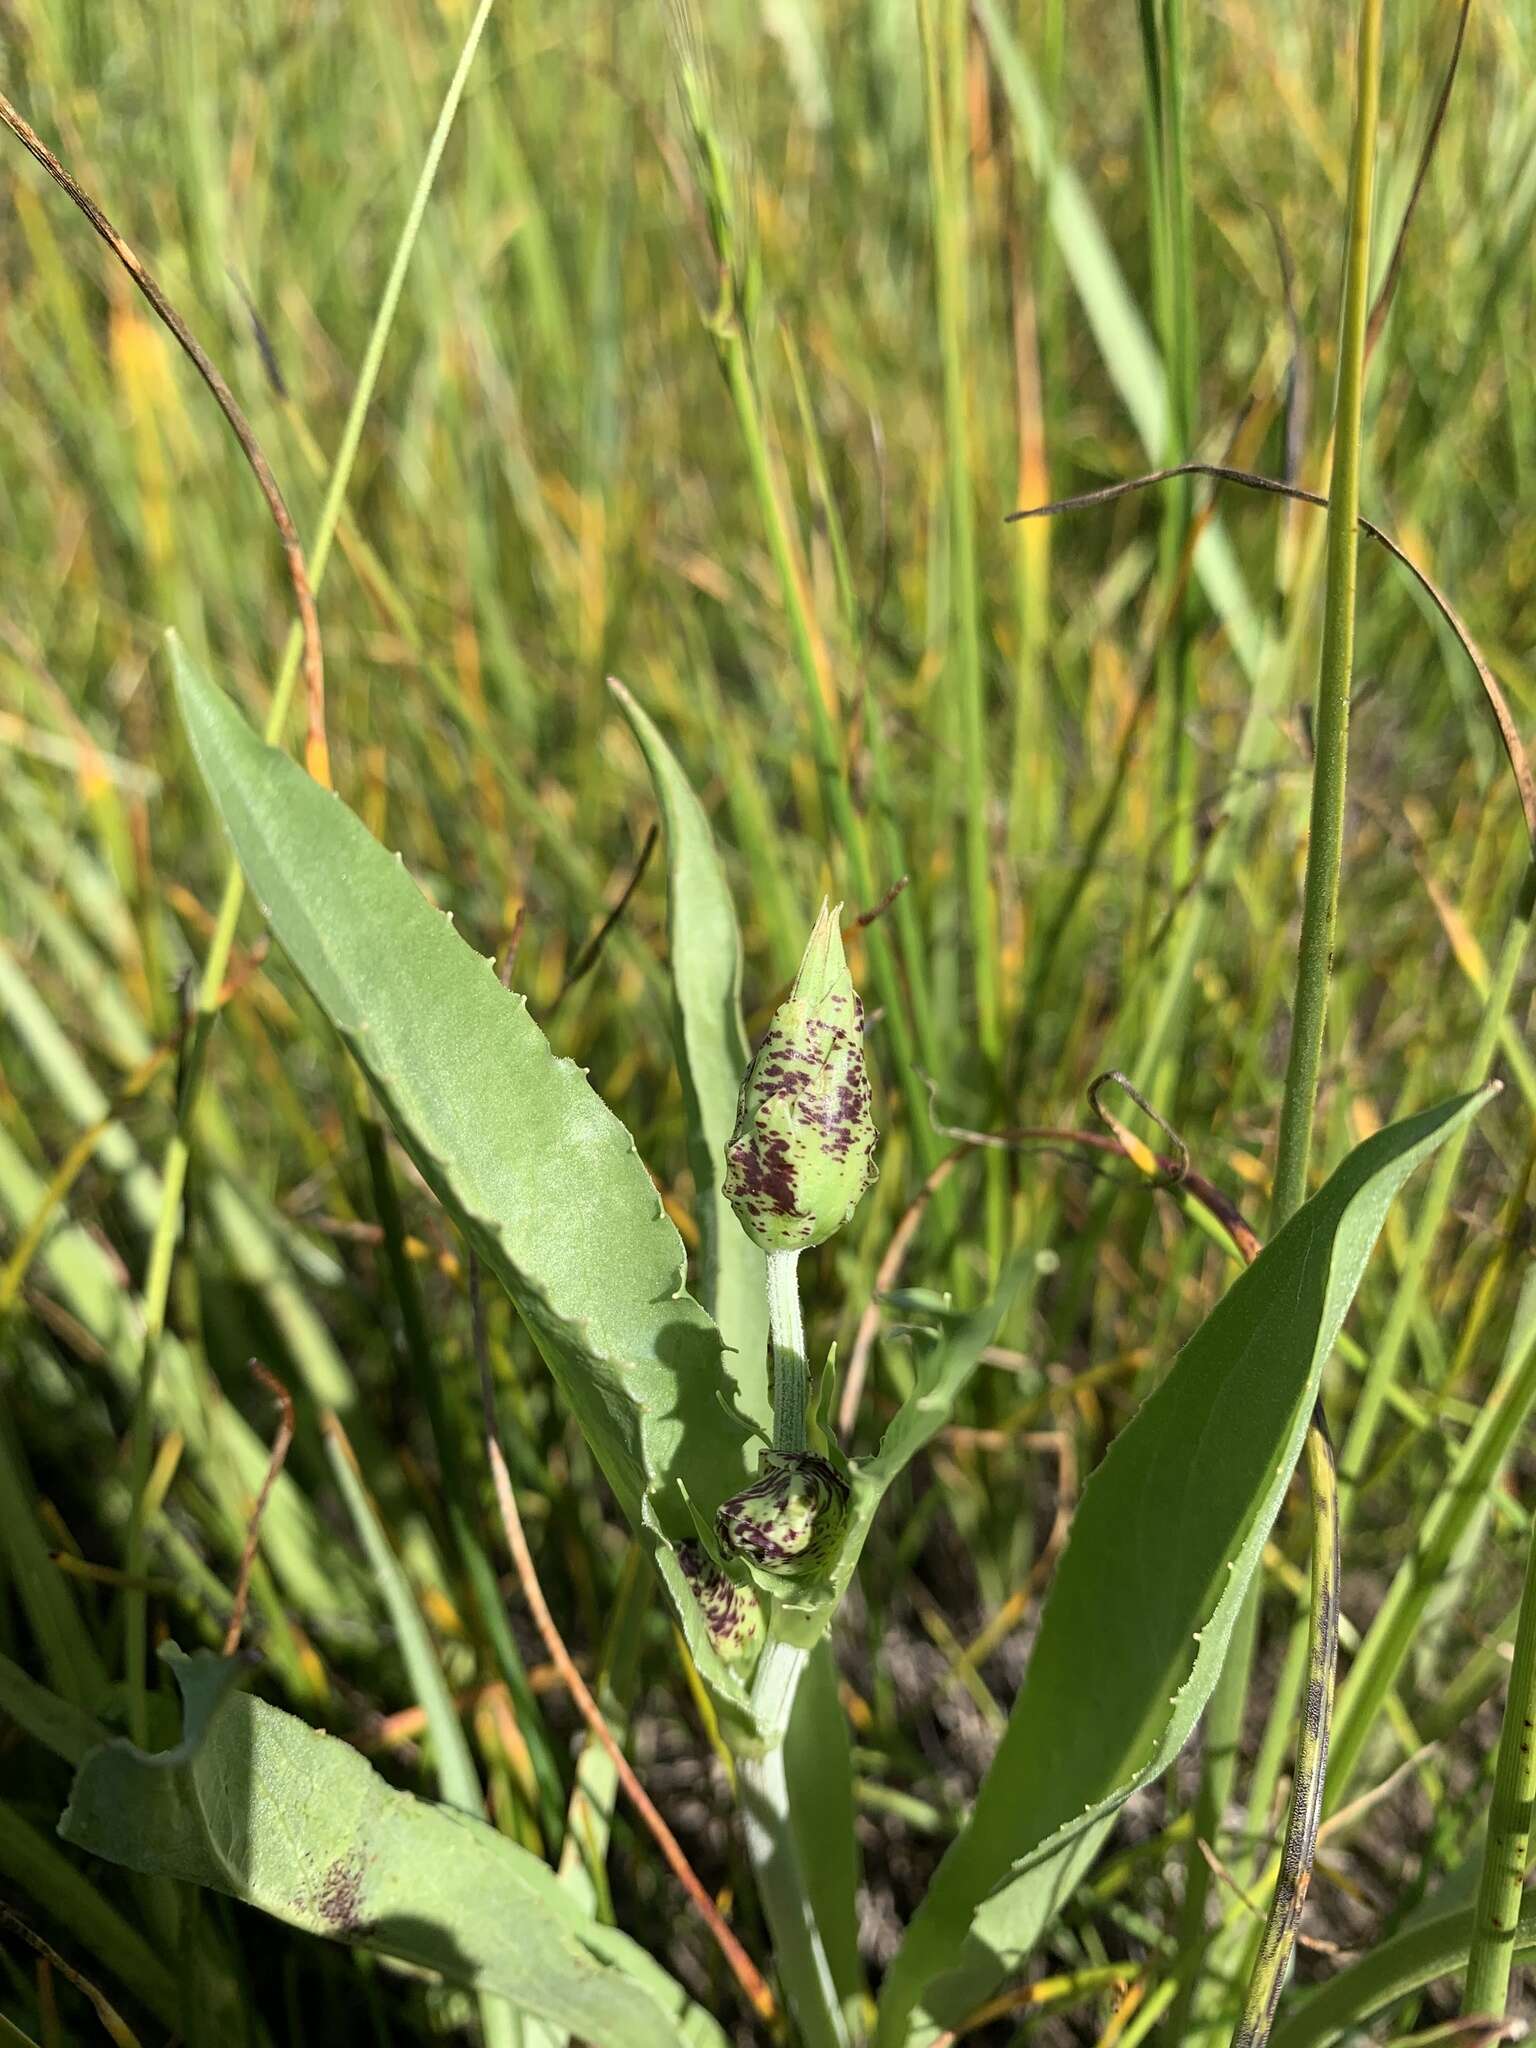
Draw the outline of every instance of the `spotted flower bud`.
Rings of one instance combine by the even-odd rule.
[[[686,1581],[700,1609],[706,1631],[717,1654],[727,1663],[744,1663],[756,1654],[763,1632],[762,1610],[757,1596],[750,1586],[736,1584],[710,1557],[701,1544],[689,1541],[678,1545],[677,1558]]]
[[[747,1234],[765,1251],[797,1252],[821,1243],[846,1222],[876,1173],[872,1157],[877,1136],[870,1114],[870,1085],[863,1053],[863,1012],[846,964],[836,914],[824,902],[788,1000],[779,1007],[742,1083],[734,1132],[727,1148],[724,1190]]]
[[[768,1573],[789,1578],[806,1578],[818,1573],[836,1556],[846,1522],[850,1493],[847,1482],[829,1462],[814,1453],[764,1452],[756,1480],[717,1509],[716,1528],[722,1547]]]

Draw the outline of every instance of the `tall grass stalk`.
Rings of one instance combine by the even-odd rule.
[[[163,1161],[161,1202],[151,1242],[143,1292],[143,1367],[132,1427],[131,1476],[132,1505],[126,1543],[125,1660],[133,1733],[142,1743],[147,1733],[144,1565],[145,1531],[142,1504],[152,1456],[152,1401],[191,1152],[192,1131],[207,1049],[246,891],[241,870],[232,859],[228,867],[217,918],[199,980],[195,1016],[178,1091],[175,1128]],[[309,557],[310,583],[317,593],[323,582],[344,500],[406,276],[453,122],[494,0],[479,0],[442,102],[369,337]],[[289,635],[264,732],[270,744],[282,738],[300,668],[303,634],[296,623]]]
[[[968,0],[940,0],[942,25],[935,20],[935,0],[916,0],[924,67],[929,173],[943,388],[950,642],[947,667],[954,679],[961,750],[965,895],[971,940],[978,1042],[993,1089],[1002,1045],[998,941],[991,873],[991,809],[971,455],[969,324],[967,282],[969,253],[967,68],[970,15]],[[996,1271],[1006,1246],[1006,1156],[994,1151],[986,1156],[987,1244],[990,1264]]]
[[[1466,1975],[1462,2008],[1465,2015],[1502,2019],[1507,2009],[1515,1939],[1530,1854],[1533,1812],[1536,1808],[1536,1538],[1528,1538],[1525,1577],[1515,1640],[1476,1910],[1474,1938]]]
[[[859,908],[872,908],[878,893],[864,825],[854,804],[842,751],[838,696],[772,459],[758,352],[753,337],[758,283],[748,218],[742,215],[711,100],[708,75],[695,24],[685,6],[674,23],[674,57],[679,91],[708,222],[722,300],[707,317],[740,432],[756,504],[778,578],[789,633],[804,692],[819,790],[844,853]],[[938,1145],[915,1060],[908,1006],[889,936],[878,919],[866,931],[872,982],[923,1167],[936,1162]]]
[[[1354,646],[1366,329],[1380,75],[1382,0],[1361,0],[1357,92],[1331,479],[1325,545],[1324,626],[1313,724],[1315,759],[1297,974],[1271,1206],[1271,1235],[1285,1224],[1305,1199],[1338,906],[1347,774],[1349,712]]]
[[[718,337],[727,380],[742,435],[756,497],[776,568],[806,698],[819,784],[844,853],[860,908],[871,907],[878,894],[863,824],[854,807],[828,697],[832,687],[771,463],[752,355],[745,335],[734,331]],[[872,979],[884,1014],[882,1023],[925,1167],[937,1157],[937,1145],[915,1063],[911,1027],[894,953],[886,933],[877,921],[866,929]]]
[[[1314,773],[1295,996],[1271,1208],[1271,1233],[1279,1232],[1305,1199],[1338,909],[1347,773],[1349,706],[1353,661],[1370,247],[1381,66],[1382,0],[1362,0],[1358,28],[1357,83],[1332,471],[1325,543],[1324,625],[1314,717]],[[1311,1865],[1327,1767],[1338,1593],[1338,1505],[1332,1453],[1320,1410],[1310,1429],[1308,1464],[1312,1511],[1313,1581],[1309,1624],[1311,1685],[1287,1820],[1286,1854],[1235,2034],[1235,2048],[1263,2048],[1291,1957]]]
[[[1160,459],[1170,465],[1191,459],[1196,435],[1196,315],[1185,114],[1184,0],[1139,0],[1147,108],[1146,140],[1154,288],[1168,395],[1165,450]],[[1191,638],[1182,566],[1193,510],[1191,479],[1179,479],[1164,493],[1159,538],[1159,581],[1171,612],[1157,656],[1163,771],[1160,811],[1166,824],[1169,849],[1168,887],[1175,896],[1186,888],[1193,872],[1195,845],[1195,759],[1191,724],[1193,712]]]

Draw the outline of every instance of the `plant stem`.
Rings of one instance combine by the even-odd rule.
[[[795,1454],[807,1449],[808,1366],[798,1285],[799,1251],[768,1252],[766,1260],[774,1450]]]
[[[1324,1797],[1338,1645],[1341,1564],[1337,1469],[1320,1404],[1307,1435],[1306,1452],[1313,1524],[1307,1694],[1297,1742],[1293,1783],[1281,1870],[1256,1963],[1249,1980],[1234,2048],[1260,2048],[1268,2039],[1296,1941],[1313,1864]]]
[[[763,1731],[764,1747],[758,1755],[741,1758],[738,1775],[746,1843],[762,1906],[773,1937],[778,1968],[806,2048],[846,2048],[847,2037],[834,1980],[803,1871],[793,1825],[785,1743],[796,1693],[807,1665],[807,1651],[784,1640],[768,1640],[753,1680],[753,1711]],[[807,1449],[808,1370],[798,1285],[798,1250],[768,1253],[766,1275],[772,1373],[775,1451],[794,1454]]]
[[[1468,1964],[1462,2007],[1463,2014],[1500,2019],[1505,2013],[1525,1876],[1529,1860],[1533,1808],[1536,1804],[1536,1539],[1529,1546],[1476,1911],[1474,1940]]]
[[[988,758],[967,393],[971,369],[967,346],[968,151],[966,73],[970,11],[966,0],[943,0],[945,49],[942,60],[931,0],[918,0],[918,21],[923,53],[947,468],[946,495],[949,547],[949,604],[963,774],[965,888],[972,942],[977,1041],[994,1083],[1002,1046],[997,932],[991,875]],[[986,1237],[989,1266],[996,1274],[1005,1253],[1007,1233],[1007,1161],[1003,1152],[989,1152],[986,1162]]]
[[[163,1163],[161,1201],[148,1259],[143,1300],[143,1364],[132,1425],[130,1461],[131,1505],[126,1547],[126,1575],[131,1583],[125,1602],[125,1661],[132,1733],[142,1744],[147,1734],[145,1640],[146,1600],[136,1583],[144,1577],[143,1499],[153,1455],[152,1400],[191,1151],[191,1132],[210,1035],[244,897],[244,879],[237,862],[230,861],[216,924],[200,978],[196,1016],[178,1097],[176,1123]],[[448,137],[493,0],[480,0],[444,97],[369,338],[309,558],[309,581],[316,594],[321,587],[345,496],[410,261]],[[269,744],[281,739],[299,672],[304,635],[297,623],[290,632],[264,732]]]
[[[1359,497],[1370,243],[1380,79],[1382,0],[1363,0],[1360,11],[1356,118],[1352,151],[1351,191],[1334,436],[1335,455],[1327,511],[1325,613],[1314,721],[1315,764],[1295,998],[1271,1211],[1271,1235],[1300,1207],[1305,1195],[1337,914],[1346,788],[1349,704],[1354,649]]]
[[[1359,19],[1357,90],[1332,473],[1327,514],[1325,615],[1314,723],[1315,756],[1297,977],[1271,1212],[1271,1234],[1277,1233],[1304,1202],[1337,919],[1347,775],[1349,701],[1354,647],[1359,495],[1371,228],[1380,83],[1383,0],[1362,0]],[[1325,1786],[1337,1644],[1339,1549],[1339,1505],[1333,1457],[1320,1404],[1306,1439],[1312,1522],[1312,1607],[1309,1623],[1308,1700],[1300,1732],[1282,1868],[1235,2038],[1238,2048],[1263,2048],[1292,1955],[1310,1873]]]
[[[809,1653],[784,1641],[769,1641],[763,1652],[753,1683],[753,1707],[765,1731],[768,1746],[761,1754],[740,1760],[738,1774],[746,1844],[763,1910],[773,1937],[775,1960],[804,2048],[847,2048],[848,2036],[826,1951],[814,1918],[792,1823],[784,1736]]]

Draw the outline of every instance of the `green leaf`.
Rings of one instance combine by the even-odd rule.
[[[187,1709],[184,1738],[175,1750],[152,1756],[119,1739],[93,1750],[79,1769],[59,1833],[76,1847],[136,1871],[168,1876],[229,1894],[299,1929],[382,1952],[492,1995],[602,2048],[724,2048],[724,2035],[649,1956],[626,1937],[587,1918],[545,1863],[477,1819],[394,1790],[355,1749],[260,1701],[228,1690],[240,1667],[205,1652],[190,1657],[165,1649]]]
[[[369,1077],[391,1123],[419,1168],[510,1293],[627,1515],[638,1528],[642,1496],[652,1493],[662,1526],[687,1533],[676,1480],[710,1509],[744,1481],[741,1437],[720,1407],[727,1388],[718,1329],[685,1290],[683,1248],[628,1134],[570,1060],[556,1057],[519,997],[502,989],[491,961],[475,954],[356,817],[280,752],[265,745],[171,639],[178,699],[195,758],[253,891],[278,941]]]
[[[654,723],[622,684],[611,677],[609,683],[642,749],[665,820],[668,854],[668,928],[679,1068],[684,1088],[701,1244],[701,1295],[722,1332],[741,1410],[766,1430],[771,1427],[764,1253],[747,1236],[722,1192],[725,1156],[750,1051],[741,1012],[742,947],[735,911],[704,809]]]
[[[1044,1927],[1066,1901],[1123,1801],[1165,1767],[1189,1737],[1216,1680],[1236,1615],[1298,1456],[1321,1374],[1391,1200],[1411,1170],[1488,1099],[1484,1089],[1394,1125],[1361,1144],[1230,1289],[1114,1443],[1086,1489],[1046,1609],[1024,1684],[970,1819],[946,1855],[888,1975],[881,1998],[881,2042],[922,2041],[958,2022],[1029,1957]]]

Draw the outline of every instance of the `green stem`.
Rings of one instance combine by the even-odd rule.
[[[230,862],[217,920],[201,975],[194,1028],[177,1105],[177,1118],[162,1170],[162,1193],[147,1266],[143,1303],[144,1331],[143,1364],[132,1424],[130,1464],[132,1502],[126,1541],[125,1656],[132,1733],[141,1744],[147,1739],[146,1596],[135,1584],[144,1577],[145,1539],[143,1500],[153,1454],[152,1400],[191,1151],[191,1134],[208,1041],[226,973],[244,896],[244,880],[237,862]],[[410,260],[463,91],[493,0],[480,0],[443,100],[369,338],[320,517],[308,567],[312,590],[319,592]],[[299,671],[303,634],[296,623],[290,631],[263,736],[271,743],[281,739]]]
[[[849,2038],[822,1938],[816,1924],[792,1823],[784,1743],[795,1698],[810,1653],[783,1641],[772,1641],[765,1647],[753,1683],[753,1706],[768,1744],[760,1754],[739,1761],[738,1778],[747,1847],[761,1903],[773,1940],[776,1965],[804,2048],[848,2048]]]
[[[1271,1234],[1278,1232],[1305,1200],[1337,917],[1347,775],[1349,701],[1354,649],[1359,500],[1371,227],[1380,85],[1383,0],[1362,0],[1343,310],[1334,428],[1335,451],[1327,514],[1325,615],[1314,723],[1315,761],[1297,976],[1271,1211]],[[1290,1961],[1310,1872],[1325,1785],[1337,1640],[1339,1511],[1332,1455],[1320,1411],[1307,1436],[1312,1515],[1313,1600],[1309,1626],[1308,1706],[1300,1732],[1282,1869],[1235,2038],[1238,2048],[1263,2048]]]
[[[797,1275],[799,1251],[772,1251],[766,1255],[767,1293],[770,1343],[774,1450],[796,1454],[807,1449],[808,1368]]]
[[[1498,2019],[1505,2014],[1526,1870],[1529,1860],[1533,1808],[1536,1804],[1536,1541],[1530,1542],[1476,1910],[1474,1939],[1466,1977],[1462,2009],[1465,2014]]]
[[[954,629],[965,795],[965,876],[975,958],[978,1035],[983,1053],[994,1059],[999,1051],[998,992],[989,851],[987,760],[976,565],[975,520],[970,478],[968,384],[972,369],[967,357],[965,56],[970,11],[963,0],[951,0],[946,10],[948,88],[946,96],[930,0],[919,0],[918,14],[924,53],[937,303],[942,359],[950,565],[950,610]]]
[[[1325,612],[1314,722],[1315,763],[1295,998],[1272,1202],[1272,1233],[1300,1207],[1305,1195],[1337,915],[1346,786],[1349,706],[1354,647],[1359,498],[1370,243],[1380,80],[1382,0],[1361,0],[1356,115],[1352,153],[1350,211],[1334,432],[1335,453],[1327,514]]]

